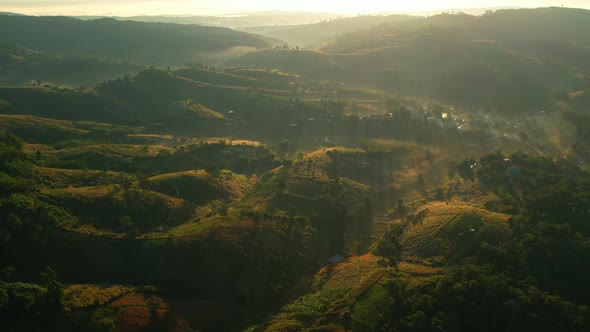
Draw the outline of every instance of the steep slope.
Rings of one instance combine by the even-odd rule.
[[[98,229],[105,229],[123,234],[135,234],[152,230],[157,227],[167,227],[187,222],[193,215],[194,211],[191,204],[181,199],[175,198],[155,192],[145,190],[133,189],[128,190],[110,186],[100,186],[96,187],[88,187],[57,189],[46,189],[41,193],[48,202],[62,206],[74,216],[77,217],[80,225],[89,225]],[[73,225],[74,230],[79,225]]]
[[[245,176],[236,175],[228,171],[215,177],[210,176],[202,170],[164,174],[152,177],[140,182],[141,187],[190,201],[200,205],[207,203],[214,200],[233,201],[240,199],[249,188],[247,180]]]
[[[421,207],[416,213],[423,213],[423,218],[418,222],[408,227],[401,236],[400,243],[402,250],[401,256],[403,260],[421,262],[425,259],[430,260],[430,263],[441,263],[446,264],[455,263],[472,254],[483,242],[494,245],[506,239],[509,233],[508,220],[510,216],[505,214],[495,213],[468,205],[454,203],[449,205],[442,203],[434,203]]]

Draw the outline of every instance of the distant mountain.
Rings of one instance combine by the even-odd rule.
[[[419,18],[406,15],[392,15],[390,16],[360,16],[349,18],[343,18],[312,24],[305,25],[267,26],[245,28],[241,31],[258,34],[282,40],[294,46],[296,45],[306,47],[321,47],[323,42],[340,36],[344,34],[365,30],[369,29],[377,25],[387,23],[402,23]]]
[[[108,17],[120,20],[125,20],[145,22],[173,23],[180,24],[194,24],[210,26],[216,26],[232,28],[242,28],[259,26],[290,25],[299,25],[316,23],[344,16],[340,14],[329,13],[294,12],[280,11],[261,11],[257,12],[238,13],[219,16],[199,16],[177,15],[143,16],[121,17]],[[102,16],[78,16],[77,18],[85,20],[93,20],[103,18],[107,18]]]
[[[311,80],[335,79],[373,87],[394,94],[421,96],[470,107],[492,108],[504,111],[524,111],[552,107],[556,94],[586,90],[590,73],[590,10],[544,8],[531,10],[503,10],[477,17],[465,14],[447,14],[398,22],[384,23],[368,30],[346,34],[333,40],[320,51],[268,50],[248,54],[230,63],[237,66],[257,66],[299,73]]]
[[[494,11],[509,8],[501,7],[495,7],[493,8],[472,8],[439,10],[420,12],[396,12],[371,15],[364,15],[352,17],[341,17],[312,24],[297,25],[269,26],[259,26],[249,27],[238,29],[246,32],[258,34],[282,40],[294,46],[312,47],[315,48],[324,46],[324,43],[330,40],[343,35],[355,32],[359,32],[381,26],[386,26],[390,25],[397,26],[403,23],[404,27],[409,28],[424,24],[426,17],[431,16],[439,17],[443,13],[460,13],[470,15],[480,15]]]
[[[0,15],[15,16],[25,16],[25,15],[17,13],[9,12],[0,12]]]
[[[590,10],[551,7],[552,8],[501,10],[481,16],[473,16],[462,13],[437,15],[407,22],[396,22],[386,23],[365,31],[360,31],[343,36],[334,40],[324,49],[333,52],[348,52],[371,48],[391,46],[392,41],[400,38],[400,33],[435,33],[445,38],[450,38],[466,40],[546,40],[566,42],[577,44],[590,45]]]
[[[417,16],[432,16],[439,15],[443,13],[462,13],[472,15],[482,15],[488,12],[493,11],[508,9],[518,9],[522,7],[510,6],[503,6],[501,7],[492,7],[470,8],[450,8],[433,10],[425,11],[420,11],[408,13],[409,12],[393,12],[383,13],[383,15],[398,15],[403,14]]]
[[[271,42],[263,37],[235,31],[226,28],[206,27],[202,26],[156,23],[145,23],[107,19],[87,21],[64,17],[0,16],[0,31],[11,31],[11,33],[0,34],[0,44],[14,45],[38,51],[60,54],[88,54],[96,56],[103,56],[140,63],[152,63],[164,65],[182,64],[200,59],[200,54],[209,54],[226,51],[231,48],[242,47],[254,49],[271,46]]]

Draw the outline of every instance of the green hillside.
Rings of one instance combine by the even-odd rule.
[[[421,208],[417,213],[424,211],[425,217],[419,224],[413,225],[406,229],[400,240],[400,245],[403,249],[401,259],[410,261],[415,260],[419,262],[423,259],[430,259],[435,262],[456,263],[465,257],[471,255],[473,250],[485,242],[492,245],[502,242],[508,235],[508,222],[509,216],[476,209],[468,205],[453,204],[447,205],[440,203],[435,203]]]
[[[13,31],[14,33],[1,35],[0,43],[56,54],[90,54],[147,64],[173,65],[198,60],[198,53],[219,52],[239,46],[255,48],[268,47],[271,43],[264,38],[224,28],[158,23],[147,23],[109,19],[101,19],[90,21],[84,21],[66,17],[0,16],[0,29],[4,31]]]
[[[393,23],[400,23],[417,19],[411,16],[402,15],[382,16],[374,16],[368,15],[346,18],[342,18],[314,24],[295,25],[265,26],[244,28],[243,31],[275,38],[289,43],[293,47],[313,47],[315,48],[323,46],[322,44],[341,35],[371,28],[378,25]]]
[[[0,84],[0,318],[2,332],[295,331],[590,331],[590,238],[590,94],[589,11],[561,8],[488,11],[480,17],[455,12],[429,16],[358,16],[299,26],[295,24],[325,15],[269,12],[208,18],[207,22],[270,23],[253,31],[288,39],[290,44],[272,47],[268,38],[222,28],[103,19],[85,21],[63,17],[0,16]],[[133,17],[137,20],[191,22],[199,17]],[[291,26],[271,26],[289,20]]]
[[[445,14],[424,18],[418,18],[405,22],[382,24],[371,29],[352,33],[332,41],[320,51],[278,50],[265,50],[245,55],[229,63],[242,66],[260,66],[295,72],[313,80],[331,79],[370,86],[394,95],[402,94],[424,97],[470,107],[496,109],[503,112],[536,110],[552,106],[559,91],[578,91],[585,88],[590,66],[588,62],[587,35],[584,29],[585,23],[577,22],[590,16],[589,11],[581,10],[550,8],[546,9],[511,11],[500,11],[479,17],[462,14]],[[561,22],[563,28],[546,31],[554,22]],[[536,23],[522,25],[523,21]]]
[[[17,85],[40,84],[61,85],[78,87],[83,86],[92,86],[107,80],[127,75],[134,75],[146,68],[145,66],[89,55],[54,55],[31,50],[13,47],[0,47],[0,69],[4,73],[0,77],[0,85]]]
[[[119,190],[113,187],[84,187],[80,188],[54,189],[40,192],[47,200],[64,208],[79,219],[79,224],[89,224],[99,229],[106,229],[126,233],[133,233],[139,231],[148,231],[164,225],[185,222],[192,217],[193,212],[190,205],[182,200],[163,195],[158,193],[134,189],[130,190]],[[110,211],[106,215],[104,211]]]
[[[190,201],[200,205],[216,200],[233,201],[240,199],[249,188],[248,182],[245,176],[235,175],[230,172],[221,172],[219,176],[214,177],[208,174],[204,171],[188,171],[175,173],[164,174],[149,178],[141,182],[139,186]]]

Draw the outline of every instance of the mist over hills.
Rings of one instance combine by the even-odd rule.
[[[108,17],[120,20],[127,20],[145,22],[173,23],[182,24],[193,24],[234,28],[240,28],[271,25],[301,25],[310,24],[345,16],[341,14],[328,13],[295,12],[279,11],[262,11],[258,12],[252,12],[238,13],[216,16],[179,15],[141,16],[119,17]],[[88,20],[100,19],[106,17],[96,16],[77,16],[77,18]]]
[[[266,50],[246,55],[230,62],[237,65],[264,66],[303,73],[314,79],[340,79],[350,81],[363,82],[375,88],[387,90],[391,92],[430,97],[451,102],[510,110],[531,110],[549,106],[553,95],[560,91],[577,91],[585,88],[590,70],[588,56],[590,11],[570,9],[550,8],[542,9],[502,10],[479,17],[462,14],[446,14],[423,18],[409,18],[396,22],[385,23],[364,31],[354,32],[327,42],[321,52],[289,50]],[[321,25],[315,25],[321,31]]]

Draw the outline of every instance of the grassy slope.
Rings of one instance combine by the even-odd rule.
[[[240,199],[249,188],[248,180],[245,176],[234,174],[230,171],[223,172],[219,177],[212,177],[202,170],[194,170],[174,173],[164,174],[152,177],[140,183],[142,187],[184,199],[202,205],[214,200],[233,201]]]
[[[130,176],[128,174],[110,171],[86,170],[72,170],[56,168],[40,167],[34,167],[32,173],[32,177],[36,179],[44,186],[51,188],[83,187],[88,186],[99,186],[105,184],[114,184],[121,183],[128,180]]]
[[[375,290],[380,287],[380,281],[390,269],[382,258],[368,254],[349,258],[343,262],[333,265],[328,265],[320,269],[313,278],[313,283],[310,292],[284,307],[281,312],[270,319],[261,330],[270,331],[304,330],[339,331],[344,331],[341,325],[346,319],[346,315],[364,306],[371,306],[378,300],[374,298]],[[397,268],[402,275],[408,278],[412,276],[423,277],[438,274],[441,270],[413,264],[403,263]],[[374,317],[376,312],[374,307],[371,313]]]
[[[0,114],[0,129],[8,131],[26,140],[47,143],[54,143],[59,141],[76,139],[81,140],[104,139],[111,136],[112,140],[118,136],[128,135],[138,132],[139,128],[89,121],[70,121],[53,119],[28,115],[12,114]]]
[[[496,243],[503,239],[508,233],[508,215],[492,212],[469,205],[458,203],[447,204],[439,202],[429,204],[419,209],[417,213],[423,211],[427,214],[423,221],[409,226],[401,237],[402,259],[410,261],[450,264],[466,256],[483,242]]]
[[[192,217],[194,210],[191,204],[181,199],[175,198],[156,192],[136,189],[124,190],[114,186],[100,186],[96,187],[88,187],[57,189],[45,189],[40,192],[46,200],[62,206],[78,218],[79,224],[90,225],[99,229],[104,229],[117,232],[148,231],[158,227],[164,227],[185,222]],[[131,222],[122,223],[123,217],[129,217]]]

